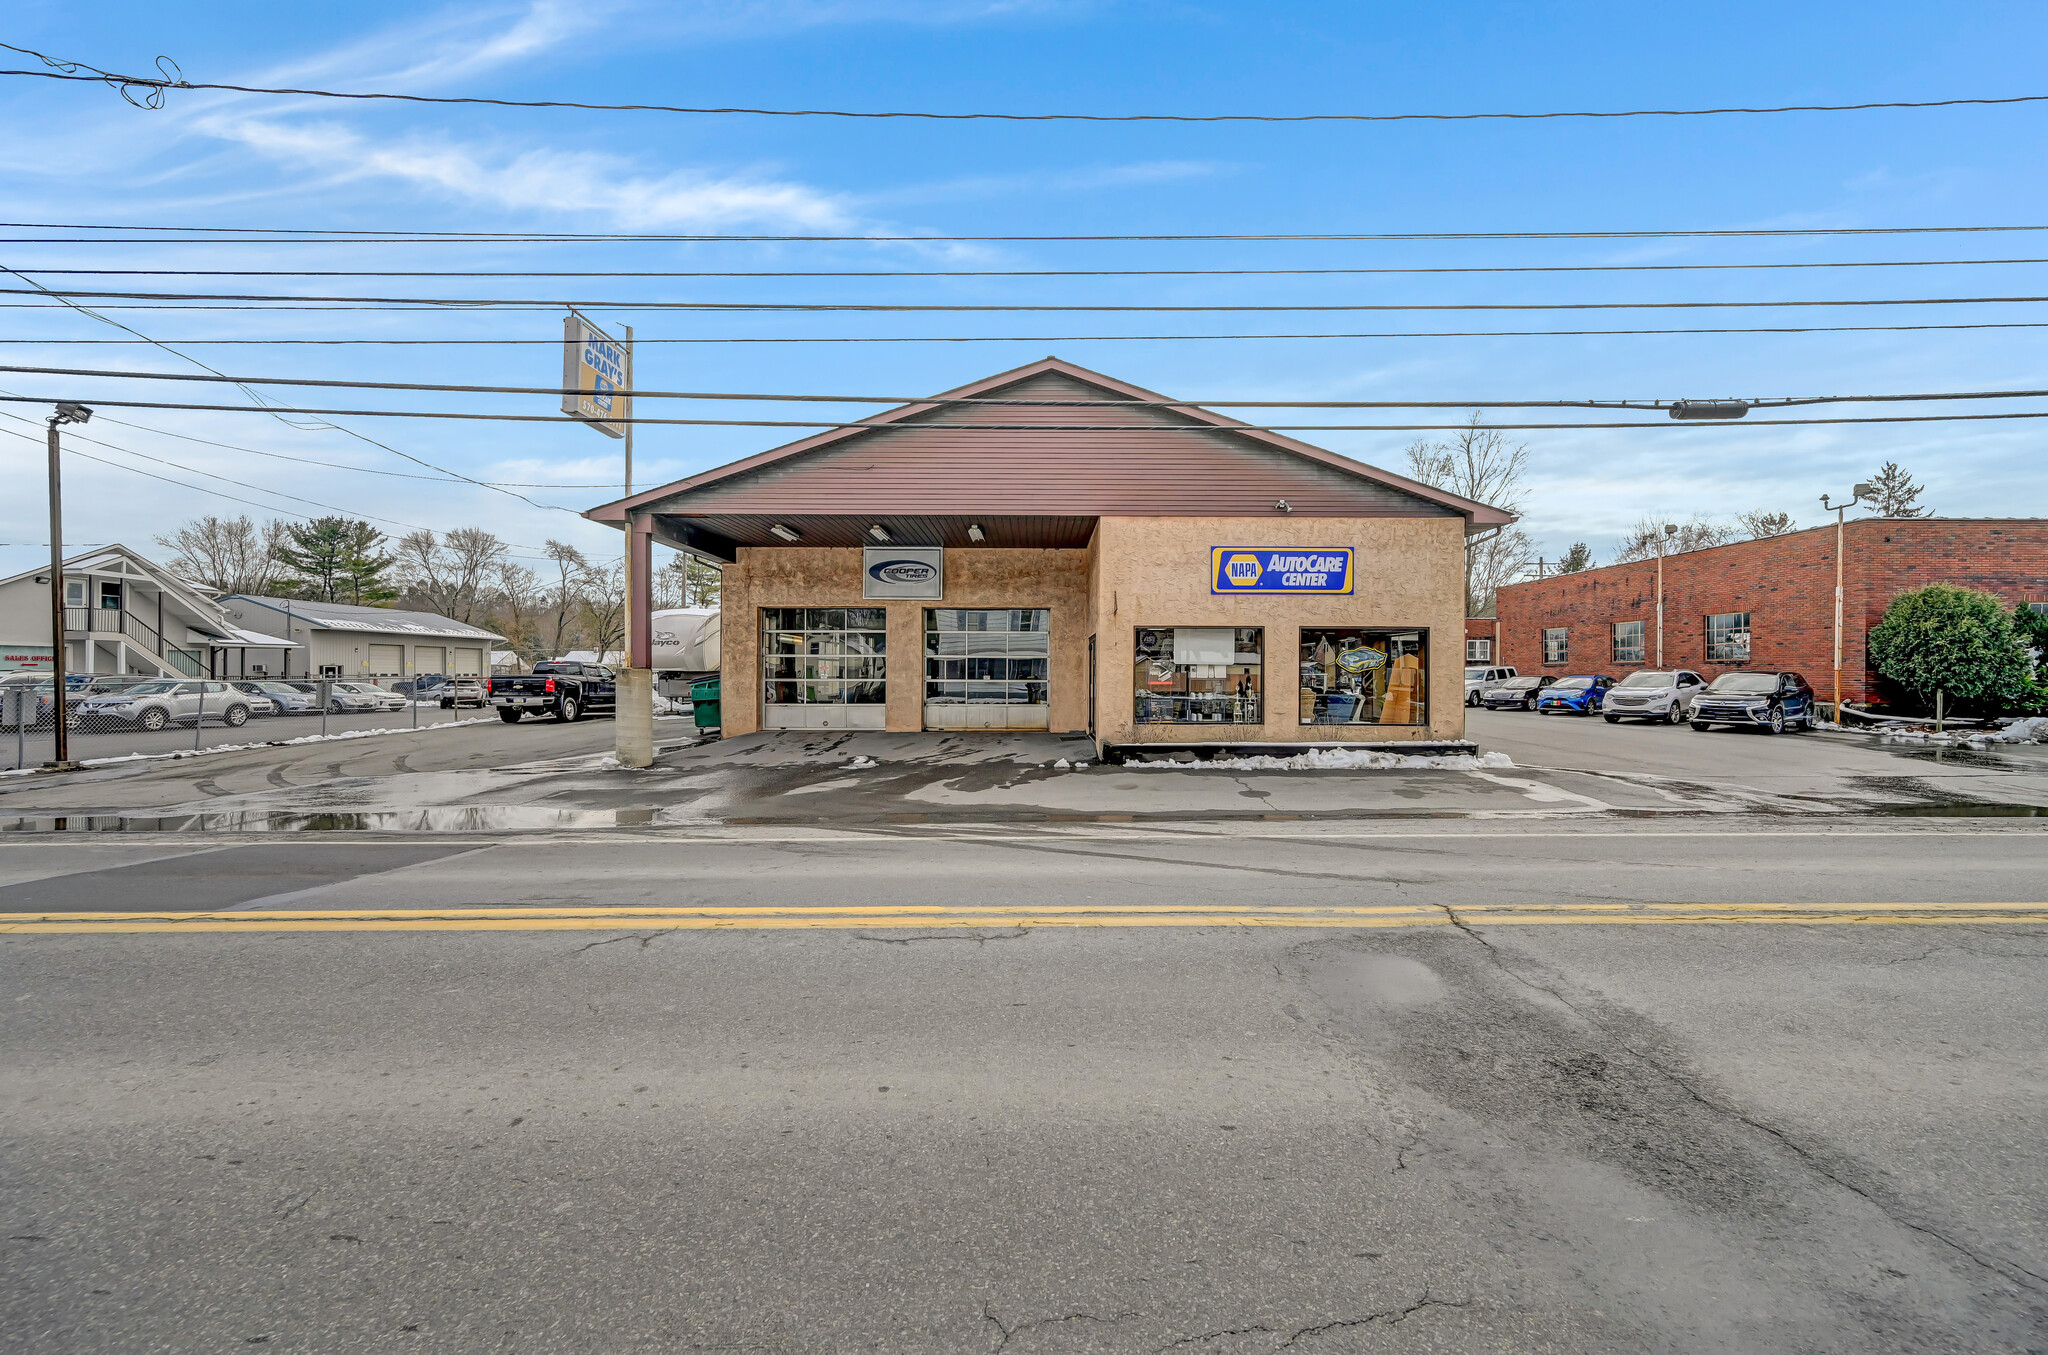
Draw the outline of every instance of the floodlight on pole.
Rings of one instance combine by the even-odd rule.
[[[1824,493],[1821,498],[1824,511],[1834,511],[1837,515],[1837,533],[1835,553],[1835,575],[1833,642],[1833,719],[1838,727],[1844,724],[1841,688],[1842,644],[1844,613],[1844,515],[1847,508],[1866,498],[1875,497],[1876,487],[1872,484],[1860,482],[1853,487],[1849,500],[1831,504],[1829,495]]]

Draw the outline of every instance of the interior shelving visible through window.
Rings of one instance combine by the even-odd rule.
[[[1426,679],[1427,649],[1425,632],[1316,628],[1304,628],[1300,633],[1299,668],[1299,718],[1302,725],[1422,725],[1427,723]]]
[[[1259,628],[1199,627],[1145,627],[1135,630],[1134,693],[1136,723],[1145,724],[1262,724],[1263,631]]]

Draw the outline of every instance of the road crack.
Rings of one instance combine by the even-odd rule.
[[[622,941],[638,940],[640,949],[644,950],[657,938],[675,933],[679,928],[670,928],[641,933],[628,933],[588,943],[575,949],[571,954],[577,955],[598,947]]]
[[[1143,1315],[1134,1310],[1122,1310],[1113,1314],[1103,1315],[1081,1312],[1022,1321],[1012,1325],[1006,1324],[993,1312],[991,1304],[984,1302],[982,1320],[995,1327],[998,1333],[995,1345],[991,1347],[991,1355],[1002,1350],[1016,1336],[1029,1330],[1075,1322],[1111,1324]]]
[[[1933,1226],[1905,1216],[1896,1205],[1850,1180],[1785,1131],[1705,1094],[1691,1079],[1613,1033],[1599,1018],[1555,989],[1528,978],[1509,967],[1498,948],[1457,915],[1454,906],[1441,905],[1454,927],[1480,944],[1503,975],[1529,989],[1554,999],[1607,1039],[1613,1046],[1678,1089],[1700,1107],[1764,1135],[1795,1156],[1808,1170],[1867,1203],[1891,1224],[1931,1239],[1974,1264],[2026,1289],[2048,1288],[2048,1277],[2012,1262],[1985,1256]]]
[[[1019,927],[1009,931],[993,932],[978,930],[964,930],[957,932],[926,933],[901,937],[895,937],[857,933],[854,939],[882,944],[904,946],[922,942],[971,941],[979,945],[990,941],[1022,938],[1029,934],[1030,928]]]
[[[1435,1307],[1462,1308],[1474,1302],[1470,1297],[1454,1300],[1434,1298],[1426,1287],[1418,1299],[1401,1306],[1359,1315],[1289,1328],[1257,1323],[1199,1333],[1179,1338],[1157,1349],[1154,1355],[1231,1337],[1249,1335],[1279,1335],[1284,1337],[1273,1349],[1284,1350],[1303,1340],[1329,1332],[1378,1325],[1395,1326],[1422,1310]]]

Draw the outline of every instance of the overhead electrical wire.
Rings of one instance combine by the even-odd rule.
[[[0,295],[47,295],[61,299],[193,302],[288,303],[286,310],[305,304],[447,308],[478,312],[527,308],[602,310],[650,310],[698,313],[1239,313],[1494,312],[1912,306],[1944,305],[2029,304],[2048,301],[2048,296],[1985,296],[1925,298],[1484,303],[1207,304],[1195,305],[1070,303],[1037,305],[1023,304],[859,303],[569,300],[540,298],[476,298],[305,296],[266,294],[119,292],[37,288],[0,288]]]
[[[751,344],[1044,343],[1142,341],[1355,340],[1384,339],[1849,333],[2048,329],[2048,322],[1976,322],[1964,323],[1857,326],[1790,326],[1556,330],[1343,332],[1323,333],[897,336],[823,336],[635,337],[636,346],[658,345]],[[193,339],[169,341],[185,345],[244,346],[508,346],[545,345],[559,348],[561,339],[517,338],[437,338],[431,339],[337,338]],[[0,343],[53,346],[120,345],[146,341],[104,339],[10,338]],[[227,308],[164,307],[159,309],[236,309]],[[153,309],[144,307],[103,307],[107,309]]]
[[[678,271],[670,270],[372,270],[25,268],[12,270],[23,275],[398,278],[554,278],[769,279],[1147,277],[1352,276],[1666,272],[1840,269],[2048,264],[2048,258],[1964,259],[1778,262],[1766,263],[1412,267],[1406,268],[917,270]]]
[[[1458,399],[1454,400],[1128,399],[1027,398],[992,396],[885,396],[808,393],[724,392],[620,389],[611,393],[614,399],[670,399],[719,402],[775,402],[993,407],[1141,409],[1242,408],[1367,409],[1398,408],[1574,408],[1663,409],[1675,401],[1631,399]],[[581,392],[560,386],[517,386],[402,382],[290,377],[258,377],[13,365],[0,365],[0,372],[52,376],[317,387],[333,389],[568,397]],[[2048,389],[1743,398],[1750,408],[1843,403],[1933,402],[2044,397]]]
[[[1328,432],[1463,431],[1474,424],[1334,425],[1229,424],[1219,425],[920,423],[914,424],[860,420],[821,421],[670,418],[633,416],[606,422],[652,426],[792,428],[822,430],[870,428],[897,431],[1057,432],[1164,433]],[[1523,424],[1484,424],[1477,427],[1513,431],[1577,429],[1623,429],[1955,422],[2048,418],[2048,410],[2004,413],[1712,421],[1669,421]],[[443,411],[299,408],[301,414],[494,422],[547,423],[584,426],[586,421],[564,414],[521,414]],[[73,402],[92,406],[237,413],[266,412],[251,406],[108,399],[74,396],[0,396],[0,402],[48,404]]]
[[[1884,227],[1818,227],[1466,232],[1386,232],[1034,235],[744,235],[734,234],[515,232],[359,230],[281,227],[185,226],[0,222],[0,229],[103,231],[146,231],[166,233],[216,232],[231,238],[0,238],[0,244],[55,243],[171,244],[376,243],[914,243],[1332,243],[1629,240],[1850,237],[1904,235],[2048,232],[2048,225],[1979,225]]]
[[[39,59],[48,69],[0,70],[0,75],[105,84],[138,108],[161,109],[165,91],[209,91],[280,96],[443,105],[615,112],[650,112],[691,115],[888,120],[1113,123],[1259,124],[1514,121],[1688,117],[2018,105],[2048,101],[2048,94],[1930,100],[1666,109],[1455,113],[1165,114],[1026,113],[687,106],[640,103],[602,103],[562,100],[531,100],[249,85],[187,81],[170,57],[158,57],[155,77],[120,74],[2,42],[0,47]]]
[[[343,434],[447,476],[516,498],[536,508],[567,512],[575,511],[564,506],[542,504],[512,489],[490,484],[434,464],[353,430],[320,419],[318,426]],[[223,375],[209,365],[164,343],[79,304],[73,299],[51,292],[29,276],[14,274],[70,309],[118,329],[199,368],[216,377]],[[303,426],[295,424],[276,408],[266,404],[264,397],[247,384],[237,383],[257,408],[289,426],[305,431]],[[0,264],[0,271],[15,273],[12,269]]]

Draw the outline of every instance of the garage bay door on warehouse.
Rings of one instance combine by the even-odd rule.
[[[414,651],[414,671],[418,674],[442,674],[446,672],[446,651],[444,646],[416,645]]]
[[[404,676],[404,645],[374,644],[368,645],[368,676],[372,678],[396,678]]]
[[[456,676],[480,676],[483,672],[483,653],[480,649],[472,648],[458,647],[451,650],[451,675]]]
[[[763,729],[884,729],[886,725],[886,613],[881,607],[847,608],[768,608],[763,610]]]
[[[1048,728],[1049,611],[1045,609],[1007,609],[979,610],[935,608],[925,612],[925,728],[939,730],[1019,730]]]

